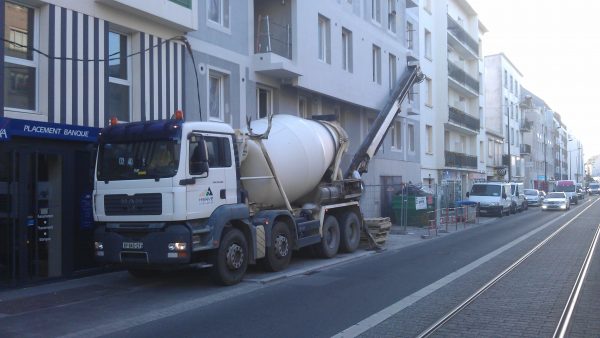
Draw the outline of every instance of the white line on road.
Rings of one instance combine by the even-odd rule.
[[[417,291],[382,310],[370,316],[333,336],[333,338],[341,338],[356,337],[370,329],[429,295],[468,273],[506,251],[539,232],[550,226],[554,222],[550,222],[545,225],[535,229],[507,244],[478,259],[458,270]],[[568,223],[578,217],[598,201],[597,199],[574,217]]]

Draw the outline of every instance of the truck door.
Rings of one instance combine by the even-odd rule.
[[[188,177],[195,178],[195,182],[187,185],[187,202],[188,218],[192,219],[209,217],[216,208],[222,205],[236,203],[237,201],[237,185],[235,166],[235,162],[233,159],[233,145],[230,135],[214,134],[202,134],[206,149],[209,170],[208,175],[198,176],[191,175],[189,163],[192,162],[196,147],[202,146],[202,142],[194,138],[188,138],[188,160],[187,173]]]

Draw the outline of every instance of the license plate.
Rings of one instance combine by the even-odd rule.
[[[125,249],[143,249],[143,242],[123,242],[122,246],[124,250]]]

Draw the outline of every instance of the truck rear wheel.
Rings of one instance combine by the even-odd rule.
[[[292,247],[291,232],[286,222],[276,222],[271,231],[271,241],[270,245],[266,250],[266,256],[262,261],[263,267],[268,271],[280,271],[286,268],[290,262],[292,254]]]
[[[322,231],[323,233],[321,243],[317,244],[316,248],[318,253],[320,257],[327,258],[334,257],[337,253],[340,243],[340,230],[338,220],[333,216],[330,215],[325,218]]]
[[[360,243],[360,236],[361,224],[359,218],[354,211],[350,211],[342,215],[340,222],[340,236],[341,240],[340,245],[342,251],[351,253],[355,251],[358,247]]]
[[[248,247],[246,239],[242,232],[235,228],[225,228],[222,237],[220,245],[216,252],[214,259],[214,265],[211,272],[214,280],[218,283],[224,285],[232,285],[240,282],[247,269],[248,261]]]

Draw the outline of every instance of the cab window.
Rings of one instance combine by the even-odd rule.
[[[219,168],[230,167],[232,164],[231,156],[230,143],[229,139],[225,137],[205,136],[204,140],[206,147],[209,166],[211,168]],[[193,156],[194,152],[193,150],[198,146],[198,142],[190,142],[190,156]]]

